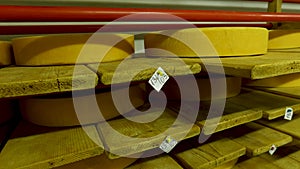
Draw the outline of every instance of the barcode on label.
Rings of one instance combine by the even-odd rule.
[[[169,78],[169,77],[165,71],[160,67],[159,67],[152,76],[149,80],[148,82],[158,93],[167,81]]]

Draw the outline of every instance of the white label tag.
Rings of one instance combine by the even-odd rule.
[[[292,120],[293,114],[293,109],[289,107],[287,109],[286,107],[284,119],[287,120]]]
[[[165,152],[168,153],[176,146],[178,142],[170,137],[171,136],[167,136],[166,138],[161,144],[159,148]]]
[[[169,78],[169,77],[164,70],[163,70],[160,66],[152,76],[148,82],[158,93],[167,81]]]
[[[277,149],[278,148],[274,145],[272,145],[269,151],[269,154],[272,155],[274,154]]]

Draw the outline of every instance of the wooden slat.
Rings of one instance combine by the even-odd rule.
[[[58,167],[55,167],[55,169],[103,169],[123,169],[136,161],[138,159],[132,158],[124,158],[112,159],[108,159],[107,155],[106,154],[102,154],[102,155],[90,158],[76,162]]]
[[[225,74],[234,76],[247,78],[254,79],[261,79],[271,77],[298,72],[300,72],[300,53],[286,51],[288,52],[268,52],[267,54],[258,56],[240,57],[221,58],[222,65],[218,64],[218,60],[214,59],[201,59],[203,60],[197,59],[185,59],[183,60],[196,63],[200,63],[204,69],[204,62],[206,66],[210,67],[213,73],[214,67],[219,68],[224,68]]]
[[[204,134],[208,135],[228,129],[239,125],[259,119],[262,117],[262,111],[258,109],[252,109],[248,108],[235,104],[233,104],[227,101],[225,104],[225,108],[223,112],[224,113],[218,113],[219,114],[216,118],[206,119],[210,108],[210,102],[202,102],[201,101],[196,124],[200,126]],[[184,116],[189,120],[189,110],[193,110],[186,104],[183,109],[185,110]],[[180,109],[180,104],[175,102],[171,104],[171,108],[175,110],[175,111],[179,111]],[[211,112],[213,113],[217,113],[218,112]],[[191,120],[195,121],[193,120],[195,119],[190,119]]]
[[[167,136],[170,136],[179,142],[182,139],[186,139],[200,134],[200,128],[197,126],[192,124],[188,121],[178,117],[177,118],[178,121],[175,123],[176,116],[175,112],[170,111],[172,110],[166,109],[162,114],[154,109],[152,112],[148,112],[143,114],[135,117],[146,119],[156,119],[148,123],[136,123],[132,121],[125,118],[115,120],[108,122],[111,127],[116,131],[122,134],[131,138],[129,141],[125,139],[120,138],[116,133],[112,132],[107,124],[100,123],[98,127],[102,134],[104,143],[108,148],[111,153],[109,157],[112,159],[122,156],[134,154],[142,152],[153,149],[158,148],[159,146]],[[191,130],[189,127],[192,125]],[[114,154],[119,155],[115,156]]]
[[[273,88],[258,88],[257,86],[257,89],[262,90],[268,92],[277,94],[289,97],[291,97],[295,98],[300,99],[300,87],[289,87]]]
[[[291,142],[292,142],[292,137],[286,134],[280,132],[261,125],[251,122],[227,131],[221,134],[222,137],[226,137],[231,139],[236,142],[246,147],[247,151],[247,156],[251,157],[259,155],[269,151],[269,150],[273,144],[277,146],[278,147],[285,145]]]
[[[77,71],[73,77],[74,66],[60,66],[38,67],[9,67],[0,69],[0,98],[13,97],[33,95],[44,94],[59,92],[77,90],[94,88],[97,84],[98,79],[97,75],[86,67],[82,65],[78,65]]]
[[[161,156],[149,158],[146,158],[138,161],[132,165],[126,168],[127,169],[183,169],[174,159],[167,155],[163,155]]]
[[[93,126],[86,126],[84,131],[81,127],[68,129],[63,129],[47,133],[43,133],[48,130],[50,128],[46,128],[39,131],[43,134],[39,134],[23,137],[17,137],[23,134],[23,136],[36,132],[35,129],[39,130],[39,127],[35,128],[31,128],[31,126],[26,127],[31,129],[28,133],[24,129],[24,125],[21,124],[16,130],[12,139],[9,140],[2,151],[0,155],[0,168],[6,169],[9,168],[51,168],[93,157],[100,155],[104,152],[101,140],[99,138],[96,128]],[[89,135],[88,137],[87,132]]]
[[[225,138],[224,139],[220,139],[216,141],[199,146],[199,147],[188,150],[175,154],[176,158],[181,161],[185,168],[194,169],[208,169],[216,167],[236,159],[245,154],[246,150],[245,147],[244,147],[237,143],[229,139]]]
[[[276,119],[271,121],[261,120],[258,121],[259,123],[269,127],[280,131],[288,134],[298,139],[300,139],[300,115],[298,114],[296,115],[294,115],[292,120],[290,121],[284,120],[283,118],[281,119]]]
[[[166,73],[172,76],[192,74],[200,73],[201,69],[200,65],[196,63],[189,64],[189,62],[185,63],[179,59],[173,58],[174,59],[166,58],[136,58],[132,59],[128,59],[124,61],[119,61],[107,63],[102,63],[98,69],[98,64],[92,64],[88,65],[90,68],[99,74],[101,82],[106,85],[122,83],[127,82],[141,81],[150,79],[158,67],[162,67]],[[114,81],[111,80],[114,75]],[[118,66],[121,64],[123,66]],[[116,67],[118,69],[116,72]]]
[[[283,148],[277,150],[273,156],[272,156],[267,153],[263,154],[259,156],[248,159],[237,164],[232,168],[234,169],[250,169],[248,168],[255,169],[296,169],[300,168],[300,152],[298,148],[296,147],[281,147]]]
[[[228,102],[242,106],[251,109],[255,109],[253,108],[259,109],[263,111],[263,117],[270,120],[273,119],[283,116],[284,116],[286,108],[289,107],[293,108],[294,112],[298,112],[300,109],[300,100],[282,96],[265,92],[254,90],[248,89],[244,89],[238,96],[227,99]]]

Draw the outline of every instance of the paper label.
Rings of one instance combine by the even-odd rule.
[[[170,137],[171,136],[167,136],[166,138],[161,144],[159,148],[165,152],[168,153],[176,146],[178,142]]]
[[[269,154],[272,155],[274,154],[277,149],[278,148],[274,145],[272,145],[269,151]]]
[[[284,119],[287,120],[292,120],[293,114],[293,109],[289,107],[287,109],[286,107]]]
[[[160,66],[152,76],[148,82],[158,93],[167,81],[169,78],[169,77],[164,70],[163,70]]]

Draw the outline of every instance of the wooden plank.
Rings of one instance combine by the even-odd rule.
[[[220,166],[221,165],[236,159],[245,154],[246,152],[246,148],[237,143],[227,138],[223,138],[225,139],[220,139],[216,141],[202,145],[196,148],[191,149],[175,154],[175,157],[183,164],[185,168],[192,169],[208,169]]]
[[[295,113],[299,111],[300,109],[300,100],[291,98],[269,93],[256,90],[247,89],[243,89],[241,93],[238,96],[227,99],[228,102],[242,106],[251,109],[255,109],[253,108],[259,109],[263,111],[263,118],[265,118],[271,120],[279,117],[284,116],[286,108],[288,107],[293,108],[293,109]]]
[[[289,146],[291,147],[283,147],[275,152],[275,155],[272,156],[267,153],[263,154],[259,156],[248,159],[240,162],[233,167],[233,169],[250,169],[248,168],[255,169],[296,169],[300,168],[300,153],[299,148]]]
[[[284,120],[283,118],[281,119],[277,119],[270,121],[262,120],[258,120],[258,124],[259,123],[269,127],[277,130],[288,134],[296,138],[296,139],[300,139],[300,116],[299,114],[295,114],[297,115],[294,115],[292,120],[290,121]]]
[[[213,111],[212,113],[218,114],[219,115],[215,115],[215,118],[207,119],[207,116],[209,112],[210,106],[210,102],[202,102],[201,101],[196,124],[201,128],[204,133],[204,134],[208,135],[222,131],[236,126],[256,120],[261,118],[262,116],[262,111],[258,109],[251,109],[226,101],[224,110],[222,113]],[[187,105],[186,103],[183,109],[186,112],[182,114],[184,115],[187,119],[189,119],[189,110],[194,110]],[[171,109],[178,111],[180,110],[180,104],[175,102],[170,104]],[[190,119],[190,120],[195,121],[194,119]]]
[[[286,87],[270,88],[262,88],[256,87],[256,89],[262,90],[268,92],[277,94],[289,97],[291,97],[295,98],[300,99],[300,88],[298,87]]]
[[[136,161],[138,159],[132,158],[123,158],[113,159],[109,159],[106,154],[101,154],[103,155],[97,156],[83,160],[69,164],[58,167],[55,167],[55,169],[102,169],[100,168],[107,169],[123,169]]]
[[[93,70],[98,73],[101,82],[106,85],[122,83],[127,82],[142,81],[150,79],[151,77],[158,68],[158,67],[162,67],[168,75],[174,76],[191,74],[195,74],[201,72],[201,68],[199,64],[195,63],[184,62],[178,58],[134,58],[132,59],[128,59],[123,61],[119,61],[107,63],[101,63],[100,67],[98,67],[98,64],[89,64],[88,66]],[[114,77],[114,80],[111,79]]]
[[[160,155],[162,156],[147,158],[145,158],[138,161],[132,165],[126,168],[127,169],[183,169],[174,159],[167,155]]]
[[[26,127],[32,129],[27,133],[23,133],[24,129],[22,123],[16,130],[13,137],[7,143],[2,151],[0,155],[0,168],[6,169],[9,168],[51,168],[93,157],[100,155],[104,152],[101,140],[99,138],[96,128],[93,126],[85,126],[85,130],[80,127],[67,129],[63,129],[47,133],[43,133],[48,130],[50,128],[46,128],[41,131],[37,131],[43,134],[39,134],[23,137],[16,137],[22,135],[24,136],[35,132],[35,128],[31,128],[31,126]]]
[[[264,126],[251,122],[224,132],[221,136],[224,137],[229,138],[243,146],[246,147],[247,151],[246,154],[250,157],[259,155],[269,151],[269,150],[273,144],[277,146],[278,147],[285,145],[291,142],[292,142],[292,137],[283,133]]]
[[[247,78],[252,79],[260,79],[282,75],[293,73],[300,72],[300,53],[296,52],[271,52],[271,51],[264,55],[244,57],[236,57],[220,58],[222,64],[218,64],[220,63],[219,59],[201,59],[197,58],[191,59],[184,59],[184,61],[188,61],[200,64],[205,69],[204,65],[210,68],[210,72],[212,73],[220,68],[224,68],[225,74],[234,76]]]
[[[197,126],[181,117],[178,116],[176,121],[176,113],[168,109],[166,109],[163,113],[154,109],[153,111],[144,113],[134,117],[137,119],[153,119],[153,121],[146,123],[136,123],[132,121],[125,118],[109,121],[109,127],[107,124],[101,123],[98,126],[99,131],[100,131],[103,138],[104,143],[110,151],[109,157],[112,159],[117,158],[120,156],[124,156],[138,153],[153,149],[158,148],[167,136],[171,136],[173,138],[178,141],[192,137],[200,134],[200,128]],[[124,139],[115,133],[116,131],[124,135],[129,137],[129,139]],[[115,130],[113,131],[109,128],[111,127]]]
[[[60,66],[38,67],[8,67],[0,69],[0,98],[24,96],[43,94],[76,90],[88,89],[93,88],[97,85],[98,78],[96,74],[89,69],[83,65],[78,65],[77,70],[73,77],[74,66]]]

